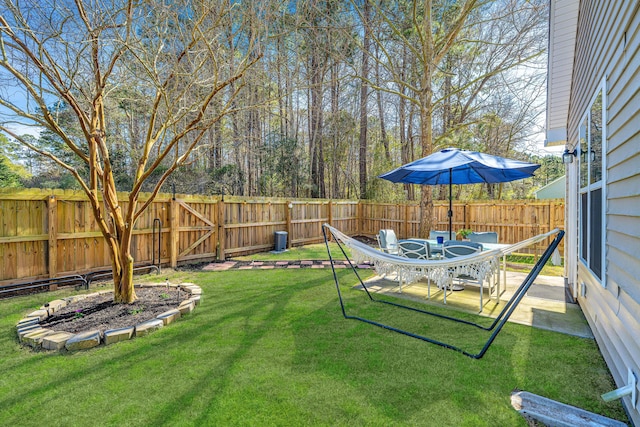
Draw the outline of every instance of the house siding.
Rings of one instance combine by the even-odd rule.
[[[618,387],[626,385],[628,368],[632,369],[640,381],[640,118],[640,18],[637,1],[616,0],[612,1],[584,0],[580,3],[570,106],[568,117],[568,142],[571,147],[577,145],[579,124],[603,81],[605,82],[606,155],[605,192],[605,287],[598,281],[581,261],[577,260],[577,275],[568,281],[576,280],[578,300],[592,329]],[[635,425],[640,425],[640,404],[633,408],[629,396],[622,399]],[[572,241],[566,244],[577,245],[575,227],[573,233],[568,233]],[[587,289],[583,296],[580,291],[583,286]],[[578,174],[575,166],[569,173]]]

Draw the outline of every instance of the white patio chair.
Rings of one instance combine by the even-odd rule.
[[[472,232],[468,237],[471,242],[486,243],[498,243],[498,232]]]
[[[425,240],[415,240],[410,239],[406,240],[402,240],[398,242],[399,255],[407,258],[420,259],[430,259],[430,254],[431,248],[429,242]]]
[[[415,240],[410,239],[398,241],[398,245],[399,255],[407,258],[418,259],[422,259],[426,260],[430,258],[431,250],[429,242],[425,240]],[[398,278],[400,292],[402,292],[402,286],[404,279],[400,274]],[[430,300],[430,289],[431,279],[427,274],[428,297]]]
[[[477,242],[461,241],[445,241],[443,247],[443,254],[444,258],[452,258],[470,255],[482,252],[483,248],[482,244]],[[469,274],[459,274],[454,277],[453,272],[450,277],[449,284],[444,290],[444,302],[446,305],[446,296],[448,290],[454,291],[463,290],[467,284],[472,285],[480,286],[480,311],[482,311],[483,299],[483,293],[484,281],[476,276]],[[454,284],[454,280],[459,283]]]
[[[398,255],[399,254],[398,245],[398,240],[395,233],[393,229],[381,229],[376,237],[377,237],[378,244],[381,250],[386,253]]]

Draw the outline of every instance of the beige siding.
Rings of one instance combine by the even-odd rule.
[[[578,261],[578,283],[586,285],[586,296],[578,298],[618,386],[626,385],[628,367],[640,377],[640,132],[640,17],[637,11],[638,2],[618,0],[613,1],[583,0],[580,6],[568,128],[568,139],[571,145],[576,145],[579,123],[602,82],[606,79],[606,195],[606,288],[594,279],[586,267]],[[631,407],[630,397],[622,399],[636,425],[640,425],[640,411]]]

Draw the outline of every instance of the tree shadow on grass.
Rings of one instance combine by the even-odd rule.
[[[351,400],[363,405],[379,419],[389,423],[412,424],[422,419],[450,425],[493,419],[494,425],[513,425],[514,413],[508,408],[509,394],[516,382],[516,374],[503,359],[524,338],[512,335],[509,327],[505,328],[488,354],[482,360],[473,360],[461,354],[423,341],[357,321],[342,318],[337,300],[309,317],[322,317],[333,311],[332,320],[323,327],[313,321],[296,323],[296,369],[318,371],[331,378],[335,385],[349,391],[349,396],[335,404],[340,405]],[[352,301],[348,301],[352,313],[413,332],[426,335],[464,347],[481,347],[489,333],[477,329],[389,306],[364,301],[360,307]],[[321,355],[312,350],[318,347],[326,349]],[[501,402],[502,409],[496,408],[496,401]],[[369,414],[363,412],[362,417],[369,418]],[[493,376],[500,376],[499,382]]]
[[[217,317],[213,310],[208,320],[195,327],[190,336],[181,334],[167,346],[167,350],[190,345],[191,341],[202,341],[202,328],[207,324],[218,331],[211,334],[209,343],[214,346],[227,335],[226,351],[211,360],[216,362],[208,368],[201,371],[188,389],[166,401],[154,417],[146,420],[149,425],[172,424],[188,418],[190,425],[206,425],[210,423],[211,414],[217,412],[225,403],[225,390],[237,388],[233,379],[254,350],[257,343],[273,332],[274,327],[281,321],[297,292],[325,285],[325,279],[304,279],[294,283],[271,285],[264,289],[251,289],[251,293],[238,299],[242,291],[227,294],[225,300],[216,302],[218,306],[224,305],[226,314]],[[196,409],[189,406],[197,406],[200,411],[198,416]],[[270,354],[263,354],[267,359]]]
[[[187,390],[177,397],[171,384],[168,380],[160,394],[152,397],[154,405],[144,407],[143,425],[163,424],[172,419],[193,418],[188,409],[191,401],[198,395],[210,394],[212,402],[229,383],[229,374],[246,353],[270,330],[270,325],[280,318],[296,289],[321,285],[322,281],[317,279],[294,285],[274,285],[263,289],[247,286],[244,291],[237,288],[240,284],[222,286],[205,286],[203,301],[196,311],[174,324],[149,336],[107,347],[102,346],[80,353],[63,355],[30,353],[11,366],[12,371],[17,372],[22,381],[11,393],[4,393],[0,401],[0,407],[7,408],[23,405],[25,401],[39,401],[38,406],[57,401],[64,401],[69,397],[65,393],[81,388],[86,390],[85,397],[90,398],[92,386],[123,387],[126,394],[126,387],[136,390],[135,394],[123,395],[120,389],[112,396],[113,412],[117,415],[119,406],[137,406],[136,401],[145,399],[144,375],[132,379],[129,385],[124,384],[134,371],[148,369],[148,375],[164,375],[163,369],[180,371],[186,364],[197,367]],[[92,415],[77,413],[74,421],[81,420],[85,416],[92,420]],[[219,341],[227,341],[223,349],[219,348]],[[42,372],[56,368],[56,373]],[[225,338],[228,332],[233,335],[232,339]],[[22,417],[15,413],[16,421]],[[178,384],[179,389],[185,389],[182,384]]]

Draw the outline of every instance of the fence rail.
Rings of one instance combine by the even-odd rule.
[[[348,234],[373,236],[382,228],[393,228],[400,238],[418,236],[419,208],[416,204],[394,204],[347,200],[297,200],[206,197],[202,196],[160,194],[135,224],[132,251],[136,263],[151,263],[159,254],[161,263],[175,267],[180,263],[212,260],[269,250],[274,247],[274,233],[279,230],[288,232],[288,247],[322,242],[322,223],[329,223]],[[2,190],[0,196],[0,284],[29,279],[36,280],[105,269],[111,266],[108,249],[95,221],[87,198],[80,192],[57,190]],[[513,243],[564,225],[564,201],[525,201],[453,203],[453,229],[470,228],[476,231],[498,231],[501,243]],[[434,205],[435,229],[448,230],[447,203],[437,201]],[[122,193],[121,200],[127,200],[127,194]]]

